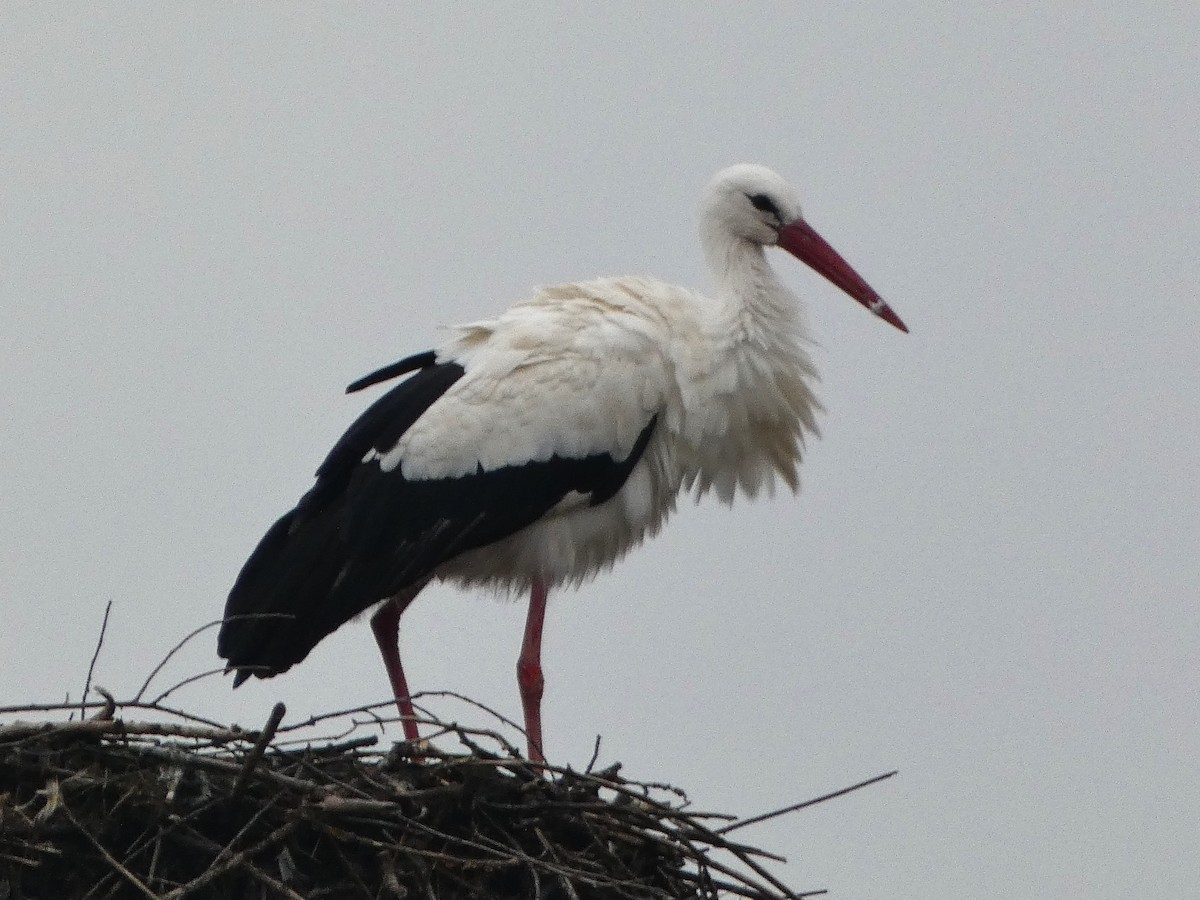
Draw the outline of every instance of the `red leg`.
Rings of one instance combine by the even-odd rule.
[[[517,665],[518,682],[523,708],[529,760],[543,762],[540,702],[543,694],[544,682],[540,659],[542,635],[547,595],[545,584],[540,579],[533,582],[523,641]]]
[[[384,604],[371,618],[371,627],[380,650],[401,718],[406,739],[415,742],[420,739],[409,691],[400,658],[398,642],[399,620],[402,614],[415,598],[426,582],[422,581],[397,595]]]

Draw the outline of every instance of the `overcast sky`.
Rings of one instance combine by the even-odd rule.
[[[1200,8],[1193,4],[732,4],[11,4],[0,6],[0,604],[0,704],[78,695],[106,602],[116,602],[96,681],[127,697],[175,641],[220,613],[234,576],[265,528],[306,490],[325,451],[370,398],[342,394],[351,379],[442,340],[437,326],[482,317],[526,296],[532,284],[639,273],[702,287],[709,283],[695,234],[696,197],[715,169],[740,160],[769,164],[800,186],[807,217],[892,304],[913,332],[897,333],[785,255],[774,262],[807,303],[828,414],[803,468],[804,493],[751,504],[684,503],[664,533],[594,584],[552,597],[546,632],[545,740],[551,761],[583,767],[602,734],[601,762],[685,786],[700,807],[751,815],[898,767],[898,779],[742,834],[790,859],[780,871],[796,889],[829,888],[835,897],[1192,897],[1200,880],[1200,351],[1200,102]],[[413,688],[458,690],[519,718],[514,668],[525,606],[430,588],[404,618],[403,647]],[[173,698],[193,711],[255,728],[281,698],[295,717],[387,698],[387,684],[367,626],[348,624],[290,674],[230,691],[229,679],[204,679]],[[162,686],[218,663],[209,633],[169,666]],[[479,714],[445,700],[434,711],[486,726]]]

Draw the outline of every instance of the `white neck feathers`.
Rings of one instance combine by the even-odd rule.
[[[798,301],[769,265],[761,244],[707,228],[703,234],[705,252],[716,281],[717,293],[704,318],[710,356],[705,362],[706,376],[697,379],[696,388],[707,395],[691,408],[706,411],[686,429],[697,463],[695,483],[700,494],[714,489],[723,501],[730,502],[739,488],[752,497],[762,489],[770,490],[777,475],[793,490],[798,489],[798,466],[805,432],[816,433],[815,412],[821,408],[809,386],[817,377],[812,363],[802,346],[807,340],[802,331],[802,315]]]

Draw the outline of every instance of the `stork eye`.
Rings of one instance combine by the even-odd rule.
[[[759,210],[773,215],[778,220],[782,221],[779,211],[774,202],[769,196],[760,193],[753,195],[746,195],[754,207]]]

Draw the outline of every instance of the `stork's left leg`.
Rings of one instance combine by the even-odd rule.
[[[533,582],[522,646],[517,665],[517,677],[523,708],[529,760],[543,763],[540,703],[543,694],[544,682],[540,659],[541,653],[541,643],[547,596],[546,585],[540,579]]]

